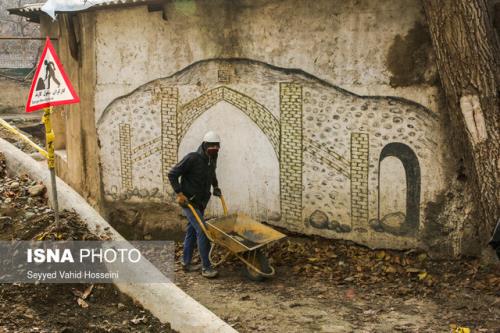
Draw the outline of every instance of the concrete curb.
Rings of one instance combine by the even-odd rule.
[[[120,290],[134,299],[147,309],[161,321],[170,323],[172,328],[182,333],[197,333],[201,332],[208,333],[233,333],[237,331],[188,295],[173,283],[121,283],[114,283]],[[113,240],[125,240],[122,236],[114,229],[75,191],[61,179],[57,178],[58,197],[60,209],[74,210],[87,224],[90,230],[98,234],[102,234],[107,227],[106,234],[110,235]],[[5,156],[8,169],[16,173],[26,173],[35,180],[43,182],[50,192],[50,175],[47,168],[8,142],[0,138],[0,150]]]

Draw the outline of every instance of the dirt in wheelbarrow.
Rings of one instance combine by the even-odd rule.
[[[157,318],[111,284],[50,284],[0,283],[0,332],[152,332],[175,332],[166,324],[162,324]],[[69,240],[97,240],[106,238],[106,231],[99,237],[89,231],[76,213],[68,211],[61,212],[61,231],[53,232],[54,212],[48,205],[45,187],[24,175],[7,175],[4,157],[0,151],[0,241],[41,239],[52,240],[56,239]]]
[[[285,239],[271,245],[266,252],[276,270],[276,276],[263,282],[253,282],[246,279],[242,273],[242,264],[236,260],[231,260],[218,267],[219,277],[213,280],[204,279],[198,272],[186,273],[180,269],[180,258],[182,254],[182,243],[177,243],[177,266],[176,283],[189,294],[230,324],[239,332],[426,332],[449,332],[457,327],[468,328],[473,332],[500,332],[500,267],[483,267],[477,260],[437,261],[431,259],[423,252],[375,251],[347,242],[308,237],[290,236]]]

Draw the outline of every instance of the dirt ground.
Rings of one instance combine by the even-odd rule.
[[[214,280],[206,280],[197,273],[184,273],[179,267],[176,276],[176,283],[189,294],[241,332],[370,332],[449,332],[452,327],[468,327],[474,332],[500,332],[500,271],[498,267],[481,268],[478,261],[465,259],[458,261],[432,261],[424,253],[388,251],[374,251],[346,242],[291,236],[270,248],[268,255],[273,259],[277,277],[261,282],[250,282],[241,273],[241,265],[236,260],[219,267],[220,277]],[[178,258],[182,252],[180,242],[177,246]]]
[[[131,298],[121,293],[111,284],[98,284],[94,285],[80,284],[8,284],[0,284],[0,332],[148,332],[174,332],[167,324],[163,324],[148,311],[133,302]],[[89,232],[84,224],[75,213],[66,211],[61,213],[62,231],[56,233],[52,231],[54,219],[53,212],[47,205],[46,188],[23,175],[10,177],[6,174],[3,156],[0,152],[0,240],[23,239],[52,239],[99,240],[96,236]]]
[[[28,144],[23,141],[19,140],[17,137],[2,126],[0,126],[0,138],[4,139],[23,151],[28,154],[34,153],[37,151]],[[34,121],[29,118],[25,121],[17,118],[13,121],[9,121],[13,126],[18,127],[22,127],[24,123],[28,124],[33,125]],[[28,133],[23,132],[28,138],[38,144],[39,146],[44,148],[44,145],[42,141]]]
[[[198,273],[185,273],[180,269],[181,243],[176,243],[176,284],[197,300],[240,332],[384,332],[448,332],[457,327],[469,328],[474,332],[500,332],[500,267],[483,267],[478,260],[466,258],[454,261],[434,261],[422,252],[374,251],[348,242],[290,235],[285,239],[277,242],[266,251],[276,270],[276,276],[263,282],[252,282],[243,277],[241,264],[236,260],[231,260],[219,267],[220,276],[214,280],[207,280]],[[109,285],[96,285],[88,299],[89,308],[80,308],[73,288],[83,291],[86,285],[0,285],[0,329],[24,331],[37,326],[48,331],[78,331],[75,322],[85,326],[85,331],[108,332],[136,331],[169,332],[156,319]],[[48,227],[47,218],[29,220],[21,218],[22,223],[6,233],[14,237],[35,237]],[[44,197],[29,197],[32,202],[22,202],[14,213],[28,215],[51,214]],[[78,225],[78,218],[67,212],[68,232],[77,234],[77,238],[92,236]],[[27,197],[18,193],[10,194],[10,185],[4,180],[0,187],[1,206],[5,207],[5,198],[11,198],[17,203],[19,197]],[[37,185],[21,179],[22,187]],[[144,232],[144,238],[151,237],[151,233]],[[48,301],[44,299],[56,299],[57,303]]]

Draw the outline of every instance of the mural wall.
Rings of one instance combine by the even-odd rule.
[[[359,96],[320,80],[301,71],[291,71],[248,60],[212,60],[196,63],[170,77],[153,81],[116,100],[106,108],[97,123],[105,194],[108,201],[173,201],[173,195],[166,175],[173,164],[200,144],[203,134],[210,129],[218,131],[223,139],[218,168],[219,183],[232,209],[243,211],[259,219],[300,232],[353,240],[372,246],[410,247],[416,244],[424,216],[421,207],[444,188],[440,160],[441,139],[436,116],[429,110],[414,102],[385,96],[369,97]],[[217,201],[213,200],[208,210],[215,214],[220,213]]]

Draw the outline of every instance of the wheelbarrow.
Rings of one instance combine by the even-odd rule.
[[[269,264],[268,259],[262,251],[263,247],[272,242],[287,237],[282,233],[277,231],[272,228],[261,223],[242,213],[228,214],[227,207],[223,196],[220,196],[221,203],[224,211],[224,216],[207,220],[204,224],[191,204],[187,204],[201,228],[211,243],[211,247],[209,257],[213,267],[217,267],[232,255],[236,256],[239,259],[245,264],[244,271],[245,275],[251,280],[256,281],[261,281],[275,275],[275,269]],[[215,261],[213,258],[214,251],[216,247],[221,247],[225,252],[219,260]]]

